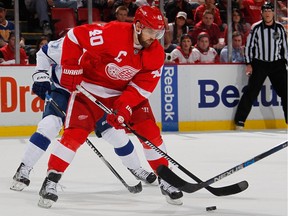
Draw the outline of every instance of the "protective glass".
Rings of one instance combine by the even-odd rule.
[[[165,32],[165,30],[164,29],[160,30],[151,29],[151,28],[144,27],[142,30],[142,34],[144,34],[152,38],[157,39],[161,39],[163,36]]]

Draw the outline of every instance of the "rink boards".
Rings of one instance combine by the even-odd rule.
[[[248,80],[244,71],[244,65],[232,64],[228,64],[224,65],[220,64],[175,65],[171,64],[163,67],[161,79],[156,89],[151,96],[150,100],[158,125],[165,131],[183,131],[206,130],[230,130],[234,128],[233,119],[239,99]],[[35,66],[0,66],[0,81],[0,136],[29,135],[35,130],[37,124],[41,118],[44,105],[43,101],[35,95],[31,93],[32,75]],[[266,80],[248,118],[246,125],[246,129],[265,129],[284,128],[286,127],[280,100],[272,88],[269,80]]]

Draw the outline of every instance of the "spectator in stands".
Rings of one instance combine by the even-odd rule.
[[[14,2],[14,0],[1,0],[1,1],[5,6],[6,9],[10,9],[13,8]]]
[[[222,63],[226,63],[230,62],[235,63],[243,63],[245,62],[244,55],[244,47],[242,44],[242,35],[240,32],[236,31],[235,30],[232,34],[232,61],[229,61],[228,54],[228,46],[226,46],[221,50],[220,57],[220,62]]]
[[[43,34],[51,36],[52,35],[52,31],[50,27],[50,20],[48,14],[48,4],[46,0],[25,0],[25,4],[27,9],[30,13],[36,13],[38,17],[40,26],[41,27],[43,28]]]
[[[47,0],[47,2],[50,7],[63,8],[72,8],[76,11],[78,8],[83,6],[83,5],[82,1],[74,0]]]
[[[36,64],[36,54],[44,45],[48,44],[49,40],[49,37],[45,36],[41,36],[39,40],[37,40],[36,44],[36,48],[31,50],[30,49],[29,56],[29,64]]]
[[[194,26],[194,20],[193,15],[192,8],[188,1],[184,0],[170,0],[165,6],[166,17],[168,18],[168,23],[173,23],[178,12],[180,11],[184,11],[187,15],[187,19],[186,21],[188,26]]]
[[[238,0],[240,10],[242,11],[243,15],[244,18],[245,16],[245,21],[247,22],[251,25],[256,22],[261,20],[261,6],[264,4],[265,0]]]
[[[120,5],[122,6],[117,7],[115,13],[116,20],[120,22],[126,22],[128,16],[129,10],[126,6]]]
[[[0,52],[2,53],[3,58],[0,60],[1,64],[15,64],[15,39],[16,39],[14,31],[11,31],[8,40],[8,42],[4,47],[0,48]],[[20,48],[20,64],[27,64],[28,61],[27,56],[25,50],[22,48]]]
[[[154,2],[156,1],[154,0],[136,0],[135,2],[138,7],[139,7],[143,5],[155,6],[159,6],[159,1]]]
[[[194,63],[192,56],[192,41],[191,37],[187,34],[183,34],[181,37],[180,42],[180,46],[179,46],[170,53],[171,54],[166,56],[171,56],[171,59],[168,59],[168,62],[183,63]],[[166,58],[167,60],[167,57]]]
[[[134,0],[118,0],[114,3],[113,7],[112,12],[114,15],[113,21],[114,20],[116,19],[115,14],[117,8],[122,5],[128,8],[129,12],[128,11],[128,15],[126,19],[126,22],[133,22],[135,14],[136,11],[138,7],[133,1]]]
[[[189,1],[189,5],[190,4],[192,9],[193,19],[194,21],[194,15],[197,8],[201,5],[205,3],[204,1],[206,0],[192,0],[194,1]]]
[[[99,9],[101,16],[101,21],[106,22],[108,22],[112,20],[115,20],[115,14],[112,13],[113,9],[113,6],[115,2],[115,0],[93,0],[92,2],[93,7]],[[85,3],[89,0],[82,1],[83,3],[83,7],[87,7],[87,3]]]
[[[4,3],[0,2],[0,34],[4,40],[5,41],[7,42],[9,37],[10,32],[14,30],[14,24],[10,21],[6,20],[6,11],[7,11],[5,7]]]
[[[187,14],[185,12],[181,11],[179,11],[176,16],[175,21],[172,23],[168,23],[168,30],[170,34],[171,41],[171,45],[167,48],[166,52],[170,52],[180,45],[180,39],[183,34],[187,34],[189,31],[189,27],[188,27],[186,22],[187,18]]]
[[[165,53],[169,53],[174,49],[172,48],[171,50],[169,49],[172,43],[170,42],[172,42],[172,38],[170,32],[168,24],[168,20],[165,16],[164,18],[165,27],[164,40],[164,49]]]
[[[215,4],[218,9],[219,9],[220,17],[222,21],[222,23],[227,24],[227,1],[229,0],[218,0]],[[238,1],[232,0],[232,8],[238,8],[239,10],[239,4],[236,2]],[[224,27],[223,24],[222,26]]]
[[[240,10],[236,8],[235,7],[232,11],[232,32],[237,31],[242,35],[242,45],[244,45],[246,44],[246,40],[250,30],[251,25],[250,24],[245,22],[246,21],[242,18],[242,14]],[[224,31],[224,35],[226,45],[227,43],[228,27],[227,25]]]
[[[93,0],[93,7],[95,7],[100,9],[107,8],[107,7],[112,8],[115,2],[115,0]],[[83,0],[82,3],[83,1],[83,6],[86,7],[87,7],[87,1],[84,2]]]
[[[6,45],[7,44],[5,40],[4,40],[2,35],[0,33],[0,48]]]
[[[11,31],[15,31],[14,30],[15,27],[13,22],[7,20],[6,17],[6,13],[7,11],[4,4],[1,1],[0,4],[0,37],[1,35],[0,42],[0,48],[6,45]],[[20,39],[20,47],[24,48],[25,46],[25,40],[22,36]]]
[[[282,24],[286,30],[287,33],[288,31],[288,4],[287,0],[281,0],[283,1],[279,0],[281,1],[278,0],[277,3],[276,11],[277,19]]]
[[[226,23],[227,25],[227,0],[217,0],[219,1],[215,2],[215,5],[219,11],[220,17],[222,21],[222,23]],[[232,8],[234,8],[233,5]],[[232,2],[234,2],[233,0]]]
[[[219,62],[219,56],[216,50],[208,45],[210,44],[209,40],[210,36],[206,32],[202,32],[198,35],[197,39],[197,43],[193,49],[192,50],[192,58],[195,63],[214,63]]]
[[[205,0],[205,3],[196,8],[195,14],[194,15],[194,19],[195,23],[201,22],[204,11],[208,10],[212,12],[214,17],[214,21],[213,22],[217,24],[219,28],[222,26],[222,21],[220,16],[220,12],[218,8],[217,8],[215,4],[215,0]]]
[[[25,43],[25,39],[22,35],[20,38],[20,43],[19,41],[20,47],[25,49],[26,45]]]
[[[224,44],[219,42],[219,38],[221,38],[221,35],[220,30],[217,24],[215,23],[214,22],[214,17],[213,12],[212,12],[209,10],[205,10],[202,17],[202,21],[201,21],[197,23],[192,31],[190,29],[189,34],[192,38],[192,41],[193,45],[197,43],[198,41],[197,37],[201,32],[205,32],[208,33],[209,36],[210,46],[216,49],[220,50],[226,45]]]
[[[279,15],[279,13],[281,13],[282,16],[288,17],[288,4],[287,0],[278,0],[277,3],[277,10],[277,15]],[[278,12],[278,11],[282,11],[280,12]]]

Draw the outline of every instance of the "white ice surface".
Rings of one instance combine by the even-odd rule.
[[[249,181],[249,188],[245,191],[235,195],[224,197],[216,197],[204,189],[191,194],[184,193],[183,206],[175,206],[167,204],[157,185],[143,185],[143,191],[138,194],[131,194],[91,149],[85,143],[79,150],[71,165],[66,171],[60,182],[63,188],[58,188],[59,200],[49,209],[42,209],[37,206],[39,197],[38,192],[46,175],[47,163],[53,144],[31,172],[31,185],[21,192],[16,192],[9,189],[14,174],[22,157],[28,137],[19,138],[0,138],[0,216],[7,216],[93,216],[127,216],[131,215],[144,216],[150,215],[155,216],[203,216],[287,216],[287,148],[267,157],[248,167],[212,185],[214,187],[224,186],[244,180]],[[204,181],[225,171],[257,155],[266,151],[287,140],[287,130],[266,130],[264,131],[253,131],[237,132],[233,131],[219,132],[179,133],[164,133],[163,137],[167,146],[168,154],[180,164]],[[115,154],[111,146],[100,139],[93,136],[88,137],[129,185],[134,185],[138,182],[122,164]],[[144,158],[142,148],[137,139],[131,135],[130,137],[135,144],[140,159],[144,167],[149,169],[149,165]],[[190,182],[194,182],[193,180],[175,167],[174,171]],[[206,212],[206,206],[217,206],[217,210],[210,212]]]

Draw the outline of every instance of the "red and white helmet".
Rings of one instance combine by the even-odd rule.
[[[158,7],[153,6],[149,6],[145,5],[138,8],[135,13],[134,22],[135,24],[138,20],[144,27],[150,28],[156,30],[163,30],[165,25],[164,20],[164,18],[161,12]]]

